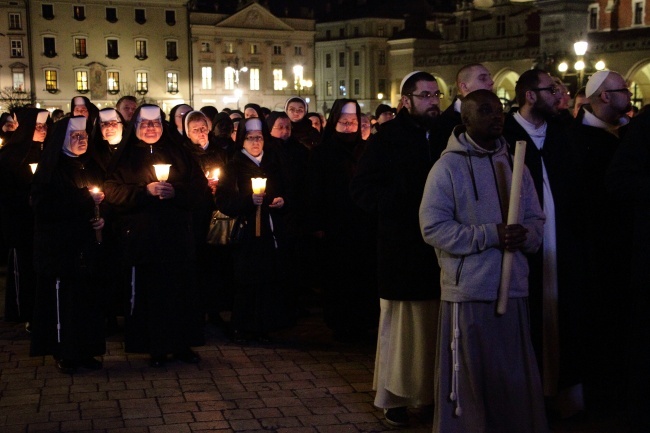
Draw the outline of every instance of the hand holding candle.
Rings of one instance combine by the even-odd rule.
[[[220,170],[219,168],[215,168],[211,175],[210,171],[206,171],[206,177],[208,180],[208,185],[211,189],[213,196],[216,192],[216,188],[218,184],[220,174]]]
[[[257,237],[261,236],[261,206],[266,187],[267,178],[251,178],[252,183],[253,195],[253,202],[257,205],[256,216],[255,235]]]
[[[518,224],[519,212],[521,189],[526,148],[526,141],[517,141],[515,151],[508,210],[507,223],[509,225]],[[497,302],[497,313],[501,315],[505,314],[507,307],[513,259],[515,253],[506,249],[503,255],[501,278]]]
[[[157,196],[161,199],[173,198],[175,195],[175,191],[172,185],[167,182],[169,176],[171,164],[154,164],[153,166],[159,183],[151,183],[147,185],[148,192],[152,195]]]

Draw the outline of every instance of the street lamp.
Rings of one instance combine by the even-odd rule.
[[[311,80],[307,80],[303,79],[303,74],[304,70],[303,66],[299,65],[295,65],[293,68],[294,78],[294,89],[298,91],[298,96],[301,97],[301,91],[306,88],[307,90],[313,86],[313,82]]]
[[[235,91],[234,94],[237,101],[237,110],[240,110],[239,102],[242,92],[239,88],[239,76],[240,72],[244,73],[248,71],[248,68],[245,66],[239,68],[239,58],[235,56],[234,63],[234,67],[230,66],[230,60],[226,69],[227,74],[234,74]]]
[[[582,87],[583,83],[584,74],[585,66],[584,57],[587,51],[588,47],[588,43],[585,41],[579,41],[574,44],[574,51],[578,59],[575,64],[574,67],[578,74],[578,88]]]

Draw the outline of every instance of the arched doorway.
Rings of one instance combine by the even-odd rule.
[[[632,104],[636,106],[640,109],[645,105],[650,103],[650,59],[644,59],[633,66],[627,76],[625,77],[629,84],[629,88],[632,93]]]
[[[504,106],[504,110],[508,111],[515,102],[515,86],[520,75],[509,69],[502,69],[493,75],[494,86],[495,92],[502,102]]]

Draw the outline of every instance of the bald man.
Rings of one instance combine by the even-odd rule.
[[[481,64],[476,63],[463,66],[457,73],[456,81],[457,95],[453,102],[438,118],[438,124],[434,132],[434,141],[438,146],[445,147],[454,127],[462,123],[461,118],[461,101],[466,95],[475,90],[483,89],[492,91],[494,84],[490,72]]]
[[[626,314],[625,293],[630,272],[628,250],[632,242],[627,231],[630,217],[625,212],[628,207],[618,205],[607,192],[606,172],[626,132],[629,119],[626,114],[631,108],[631,93],[624,78],[615,71],[599,71],[592,75],[587,82],[585,95],[590,104],[583,106],[570,131],[568,143],[573,154],[578,189],[573,206],[577,211],[576,218],[580,245],[584,246],[585,275],[588,292],[583,296],[581,312],[589,329],[584,335],[585,357],[589,361],[584,368],[584,390],[587,409],[599,410],[604,407],[615,409],[617,403],[623,399],[626,367],[625,340],[620,337],[628,331],[624,325]]]

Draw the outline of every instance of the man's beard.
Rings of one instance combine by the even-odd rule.
[[[542,101],[538,99],[533,106],[531,112],[536,116],[541,117],[546,120],[548,120],[559,113],[559,110],[554,106],[550,106]]]
[[[418,112],[411,115],[416,122],[420,125],[427,129],[432,128],[435,124],[435,120],[440,113],[439,107],[433,106],[425,112]],[[432,112],[435,115],[431,115]]]

